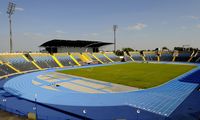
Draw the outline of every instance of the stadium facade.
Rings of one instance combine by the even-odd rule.
[[[46,42],[39,46],[41,47],[39,48],[44,47],[46,52],[47,50],[50,53],[55,53],[59,52],[57,53],[72,52],[99,52],[99,48],[106,45],[110,45],[114,43],[103,42],[99,41],[94,41],[78,40],[67,40],[53,39],[55,40],[51,40]]]

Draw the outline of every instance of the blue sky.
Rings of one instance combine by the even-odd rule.
[[[49,40],[57,38],[58,39],[73,39],[98,40],[108,42],[113,42],[112,24],[117,24],[119,27],[117,33],[117,46],[119,49],[125,47],[131,47],[135,49],[152,49],[165,46],[172,48],[175,46],[181,46],[187,44],[191,46],[200,48],[200,0],[13,0],[13,2],[17,4],[15,13],[13,16],[13,32],[14,50],[18,51],[23,50],[28,50],[37,51],[40,44]],[[8,2],[8,0],[0,0],[0,51],[5,52],[9,50],[9,39],[8,18],[6,13]],[[114,47],[110,46],[105,49],[111,49]]]

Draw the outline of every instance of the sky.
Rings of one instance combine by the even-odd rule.
[[[117,34],[117,48],[120,49],[125,47],[129,47],[140,50],[143,49],[150,49],[161,48],[165,46],[171,49],[176,46],[190,45],[191,47],[200,48],[200,0],[12,0],[16,5],[16,9],[14,14],[12,17],[13,37],[14,51],[37,51],[39,50],[38,46],[45,42],[53,39],[86,40],[91,40],[109,42],[113,42],[113,31],[112,27],[114,24],[118,25]],[[9,31],[8,16],[6,13],[9,0],[0,0],[0,52],[5,52],[9,51]],[[105,50],[112,50],[114,46],[106,46]]]

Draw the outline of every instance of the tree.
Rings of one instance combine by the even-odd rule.
[[[131,51],[135,51],[131,48],[122,48],[122,51],[128,52]]]
[[[114,53],[118,56],[124,56],[124,52],[119,50],[118,50]]]
[[[126,52],[126,54],[130,56],[129,52],[131,51],[135,51],[131,48],[122,48],[122,51],[125,52]]]
[[[165,46],[161,48],[163,49],[161,50],[170,50]]]
[[[174,50],[180,51],[184,51],[184,48],[182,47],[174,47]]]

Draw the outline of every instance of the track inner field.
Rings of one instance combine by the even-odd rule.
[[[108,82],[130,86],[143,89],[154,87],[162,84],[169,81],[170,80],[175,78],[196,67],[197,66],[191,65],[183,65],[169,64],[165,64],[137,63],[129,63],[125,64],[118,64],[107,66],[85,68],[68,70],[60,71],[59,72],[72,75],[79,76],[92,79]]]

